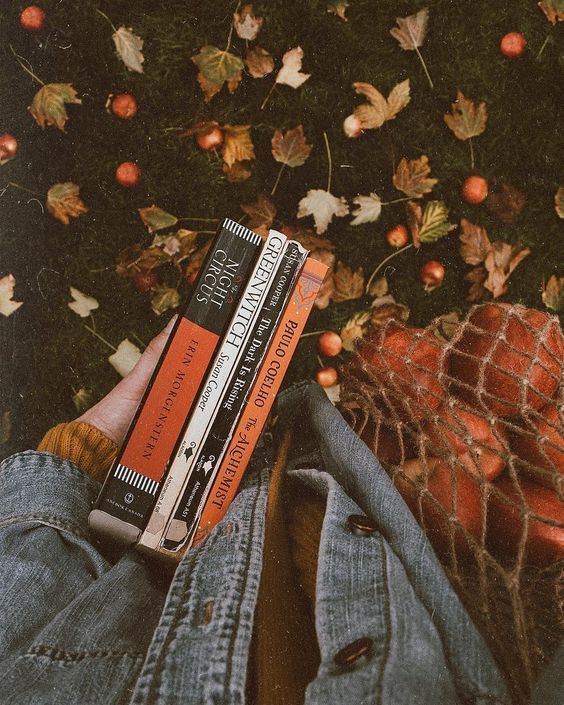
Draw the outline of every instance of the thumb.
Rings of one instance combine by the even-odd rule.
[[[176,313],[171,319],[165,328],[150,341],[145,350],[130,373],[138,382],[143,379],[147,381],[152,373],[161,355],[168,340],[172,330],[179,316]]]

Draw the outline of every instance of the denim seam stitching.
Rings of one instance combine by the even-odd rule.
[[[24,522],[24,523],[39,522],[56,529],[58,528],[69,532],[83,539],[88,539],[88,534],[82,531],[74,524],[56,515],[42,514],[18,514],[9,516],[0,521],[0,529],[17,523]]]
[[[79,662],[86,659],[95,658],[107,658],[127,656],[137,658],[142,658],[143,654],[139,652],[129,651],[105,651],[101,650],[93,651],[68,651],[63,649],[59,649],[45,645],[38,645],[25,653],[24,656],[32,657],[43,656],[48,658],[53,661],[74,662]]]

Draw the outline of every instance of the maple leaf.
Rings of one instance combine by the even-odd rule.
[[[71,84],[65,84],[53,83],[44,85],[35,95],[29,110],[39,126],[43,129],[45,125],[53,125],[64,132],[65,123],[68,119],[65,104],[80,104],[83,102],[75,96],[78,94]]]
[[[241,183],[248,179],[251,175],[251,171],[248,167],[248,162],[235,162],[231,167],[226,164],[223,164],[223,171],[228,182],[233,183]]]
[[[118,56],[121,58],[128,70],[143,74],[143,66],[144,58],[142,51],[144,41],[138,36],[133,33],[131,28],[127,28],[122,25],[112,36]]]
[[[541,0],[538,4],[539,7],[551,23],[551,24],[556,25],[557,21],[564,21],[564,4],[563,0]]]
[[[6,317],[12,315],[24,302],[17,302],[12,300],[16,281],[15,277],[11,273],[0,278],[0,313]]]
[[[334,285],[334,290],[331,298],[337,303],[360,298],[364,293],[364,286],[365,286],[363,269],[361,268],[354,271],[342,262],[338,262],[333,275]]]
[[[284,84],[296,88],[302,85],[312,74],[301,73],[302,64],[304,53],[301,47],[298,46],[288,51],[283,55],[282,62],[282,66],[277,75],[275,81],[276,84]]]
[[[494,299],[506,293],[508,286],[507,282],[510,276],[515,269],[530,253],[530,249],[508,244],[507,242],[495,241],[483,262],[488,275],[484,283],[484,287],[492,293]]]
[[[72,400],[77,412],[81,414],[91,407],[94,402],[94,400],[90,391],[83,387],[82,387],[73,395]]]
[[[546,307],[556,312],[559,312],[564,309],[564,277],[557,278],[556,275],[551,276],[543,290],[542,295],[542,300]]]
[[[139,214],[144,224],[148,228],[148,232],[151,234],[159,230],[174,226],[178,223],[178,219],[173,215],[156,206],[152,206],[138,209]]]
[[[313,229],[300,226],[293,234],[292,238],[300,243],[306,250],[310,251],[310,256],[316,258],[315,254],[320,251],[325,251],[332,252],[334,249],[334,244],[328,239],[317,235]],[[321,261],[327,264],[322,258]],[[332,267],[333,262],[331,264]]]
[[[309,215],[313,215],[316,231],[319,234],[326,232],[329,224],[332,220],[334,216],[338,217],[342,217],[348,214],[349,208],[347,203],[343,196],[339,198],[327,191],[320,189],[311,189],[299,203],[297,217],[301,218]]]
[[[357,204],[358,208],[350,213],[354,218],[350,224],[354,226],[375,221],[380,217],[382,206],[380,197],[376,193],[372,193],[367,196],[359,195],[353,199],[353,203]]]
[[[85,294],[71,286],[70,289],[70,294],[74,300],[67,303],[68,307],[79,316],[83,318],[90,316],[91,312],[99,308],[99,304],[96,299]]]
[[[564,186],[560,186],[557,191],[555,195],[555,209],[557,214],[560,218],[564,218]]]
[[[354,350],[356,340],[363,338],[367,331],[371,316],[371,311],[361,311],[356,313],[345,323],[340,332],[343,348],[350,352]]]
[[[407,106],[410,101],[410,83],[408,79],[396,85],[389,94],[387,100],[372,84],[357,82],[352,84],[358,94],[363,95],[367,98],[369,102],[358,106],[354,109],[354,114],[360,122],[361,129],[375,129],[381,127],[386,121],[394,119],[401,110]]]
[[[448,221],[449,210],[443,201],[429,201],[425,206],[424,210],[417,204],[413,202],[408,202],[408,220],[413,240],[416,247],[419,247],[421,243],[433,242],[445,236],[457,226]]]
[[[519,190],[510,184],[502,183],[493,191],[489,195],[486,202],[487,209],[502,222],[509,224],[514,223],[524,206],[526,201],[524,193]]]
[[[437,179],[429,177],[431,169],[428,163],[428,157],[424,155],[417,159],[408,161],[405,157],[401,160],[393,176],[393,183],[396,188],[404,193],[410,198],[420,198],[425,194],[431,192],[434,186],[438,183]]]
[[[292,168],[303,165],[309,156],[314,145],[306,143],[302,124],[289,130],[284,134],[277,128],[271,141],[272,149],[272,153],[275,160]]]
[[[248,71],[253,78],[263,78],[274,70],[274,60],[271,54],[266,49],[256,46],[247,50],[244,61]]]
[[[460,252],[463,259],[467,264],[476,265],[483,263],[492,246],[485,228],[481,227],[470,222],[470,221],[462,217],[460,225],[462,232],[459,237],[461,243]]]
[[[249,133],[250,125],[223,125],[224,135],[223,161],[231,168],[235,162],[255,159],[254,147]]]
[[[209,102],[222,88],[226,83],[230,94],[235,91],[242,77],[241,75],[244,65],[240,58],[230,53],[209,45],[201,48],[200,53],[191,57],[192,61],[199,67],[198,80],[205,97],[205,101]]]
[[[276,214],[276,208],[270,199],[263,194],[259,194],[255,203],[243,204],[239,207],[250,217],[250,221],[246,224],[248,228],[255,231],[263,237],[266,237]]]
[[[233,18],[233,25],[238,36],[242,39],[249,41],[253,41],[256,37],[263,24],[263,18],[255,16],[253,12],[253,7],[251,3],[243,6],[240,12],[235,12]]]
[[[160,315],[167,310],[177,308],[180,303],[180,298],[179,293],[176,288],[168,287],[164,285],[157,285],[154,289],[153,295],[151,301],[151,307],[156,315]]]
[[[466,98],[462,92],[458,89],[456,101],[451,106],[451,113],[444,114],[444,121],[457,138],[461,140],[466,140],[484,133],[488,116],[485,102],[475,103],[470,99]]]
[[[108,360],[121,377],[125,377],[133,368],[141,356],[141,352],[139,348],[126,338],[122,341],[120,343],[114,353],[108,357]]]
[[[327,12],[335,15],[344,21],[348,21],[348,18],[346,16],[346,10],[349,6],[348,0],[337,0],[333,2],[329,2],[327,8]]]
[[[88,209],[79,197],[80,187],[75,184],[70,182],[54,184],[48,191],[46,204],[48,210],[53,216],[67,226],[70,221],[70,217],[79,217],[80,214],[88,212]]]

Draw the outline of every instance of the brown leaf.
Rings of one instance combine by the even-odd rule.
[[[422,45],[426,36],[429,13],[428,8],[424,8],[415,14],[402,18],[395,18],[398,26],[391,29],[390,33],[399,43],[400,47],[404,50],[414,50]]]
[[[485,267],[488,274],[484,287],[492,293],[494,299],[506,293],[508,286],[507,281],[512,273],[521,261],[527,257],[530,253],[529,249],[518,246],[514,246],[504,242],[496,241],[493,244],[484,261]]]
[[[557,191],[555,195],[555,210],[560,219],[564,218],[564,186],[560,186]]]
[[[328,3],[327,12],[335,15],[344,21],[349,21],[345,14],[349,4],[348,0],[335,0]]]
[[[461,243],[460,252],[462,258],[467,264],[476,265],[483,263],[492,246],[488,236],[487,231],[483,228],[470,222],[470,221],[462,217],[460,225],[462,232],[459,237]]]
[[[274,69],[275,64],[272,56],[266,49],[256,46],[247,50],[244,61],[248,71],[253,78],[260,79],[270,74]]]
[[[556,275],[551,276],[543,290],[542,295],[542,300],[546,307],[556,312],[559,312],[564,309],[564,277],[557,278]]]
[[[557,21],[564,21],[564,3],[560,0],[541,0],[538,4],[539,7],[545,15],[552,25],[556,25]]]
[[[138,271],[149,271],[171,260],[170,256],[159,246],[154,246],[144,249],[139,244],[135,244],[126,248],[119,253],[116,264],[116,271],[120,276],[129,277],[133,277]]]
[[[354,314],[346,323],[343,327],[340,332],[343,348],[348,351],[354,351],[354,342],[360,338],[363,338],[367,331],[371,316],[370,311],[362,311]]]
[[[502,222],[508,224],[514,223],[524,206],[526,201],[525,194],[510,184],[505,183],[501,183],[494,191],[490,193],[486,201],[486,205],[489,211]]]
[[[419,235],[422,216],[422,207],[414,201],[407,201],[406,206],[407,223],[411,234],[414,246],[418,249],[421,244]]]
[[[263,22],[263,18],[254,15],[252,3],[243,6],[240,12],[234,12],[233,26],[238,36],[242,39],[249,41],[253,41],[256,37],[262,26]]]
[[[189,281],[196,276],[199,271],[211,244],[211,239],[197,251],[190,259],[186,268],[185,273],[185,278]]]
[[[393,302],[385,303],[374,308],[371,313],[370,320],[372,325],[377,326],[385,325],[389,320],[406,321],[409,317],[410,312],[407,306]]]
[[[196,123],[178,135],[180,137],[203,136],[210,133],[220,126],[218,122],[214,120],[210,120],[206,121],[203,121]]]
[[[288,131],[284,135],[280,130],[276,129],[271,142],[272,148],[272,153],[275,160],[292,168],[303,165],[309,156],[314,145],[306,143],[302,124]]]
[[[50,188],[47,194],[47,209],[56,219],[60,220],[63,224],[68,225],[70,221],[70,217],[77,217],[81,214],[88,212],[88,209],[79,197],[80,187],[75,184],[70,182],[64,183],[57,183]]]
[[[367,293],[375,299],[380,299],[388,294],[389,289],[387,280],[385,276],[382,276],[376,279],[373,279],[368,289]]]
[[[293,232],[292,238],[300,243],[306,250],[310,251],[312,257],[316,251],[324,250],[331,252],[334,250],[334,244],[328,239],[317,235],[312,228],[307,228],[299,225],[294,233]]]
[[[437,179],[428,177],[431,171],[429,164],[427,155],[423,155],[419,159],[411,160],[404,158],[400,162],[393,177],[393,183],[396,188],[404,193],[410,198],[420,198],[427,193],[431,192],[434,186],[438,183]]]
[[[360,268],[353,272],[353,270],[342,262],[338,262],[333,276],[335,288],[331,298],[336,303],[359,298],[364,294],[364,286],[365,286],[363,269]]]
[[[29,110],[39,126],[43,129],[45,125],[54,125],[62,131],[64,131],[65,124],[68,119],[65,104],[81,104],[82,101],[76,97],[77,93],[71,84],[46,84],[35,95]]]
[[[241,208],[246,214],[250,216],[250,220],[246,223],[247,227],[261,235],[262,237],[266,237],[276,215],[276,208],[270,199],[263,194],[259,194],[256,201],[250,204],[241,204]]]
[[[386,121],[394,119],[400,111],[407,106],[410,101],[410,83],[408,78],[406,80],[396,85],[389,94],[387,99],[371,84],[358,82],[352,84],[357,93],[366,96],[369,102],[358,106],[354,109],[354,114],[360,122],[361,129],[375,129],[381,127]]]
[[[466,98],[460,90],[458,90],[456,100],[451,106],[451,113],[444,114],[444,121],[457,138],[461,140],[466,140],[479,135],[483,133],[486,127],[487,117],[488,117],[485,102],[475,103],[470,99]]]
[[[241,183],[248,179],[252,173],[249,168],[249,162],[236,161],[231,167],[226,164],[223,164],[223,171],[228,182],[233,183]]]
[[[244,65],[240,58],[230,53],[211,46],[205,46],[200,49],[200,53],[191,57],[193,62],[199,67],[198,80],[201,88],[204,93],[206,102],[210,101],[222,88],[225,83],[230,93],[235,91],[242,77],[242,72]]]
[[[228,124],[223,126],[225,138],[224,140],[223,159],[225,163],[228,167],[232,167],[236,161],[246,161],[255,159],[254,147],[249,132],[251,125],[230,125]]]
[[[488,275],[485,268],[482,266],[476,266],[465,275],[465,280],[471,283],[467,298],[468,301],[473,302],[479,301],[483,296],[485,292],[484,283]]]
[[[321,262],[327,266],[328,270],[323,283],[319,291],[314,305],[320,310],[326,309],[329,304],[335,288],[334,278],[333,275],[335,260],[335,255],[327,249],[318,249],[310,253],[311,257]]]

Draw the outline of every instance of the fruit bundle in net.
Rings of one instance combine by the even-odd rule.
[[[358,342],[353,359],[341,374],[341,409],[350,424],[380,459],[433,545],[459,595],[488,642],[507,680],[516,702],[526,702],[536,676],[562,637],[562,570],[564,566],[564,429],[562,376],[564,341],[558,320],[548,314],[516,305],[492,303],[474,307],[463,321],[450,325],[448,340],[438,334],[439,320],[422,330],[393,320]]]

